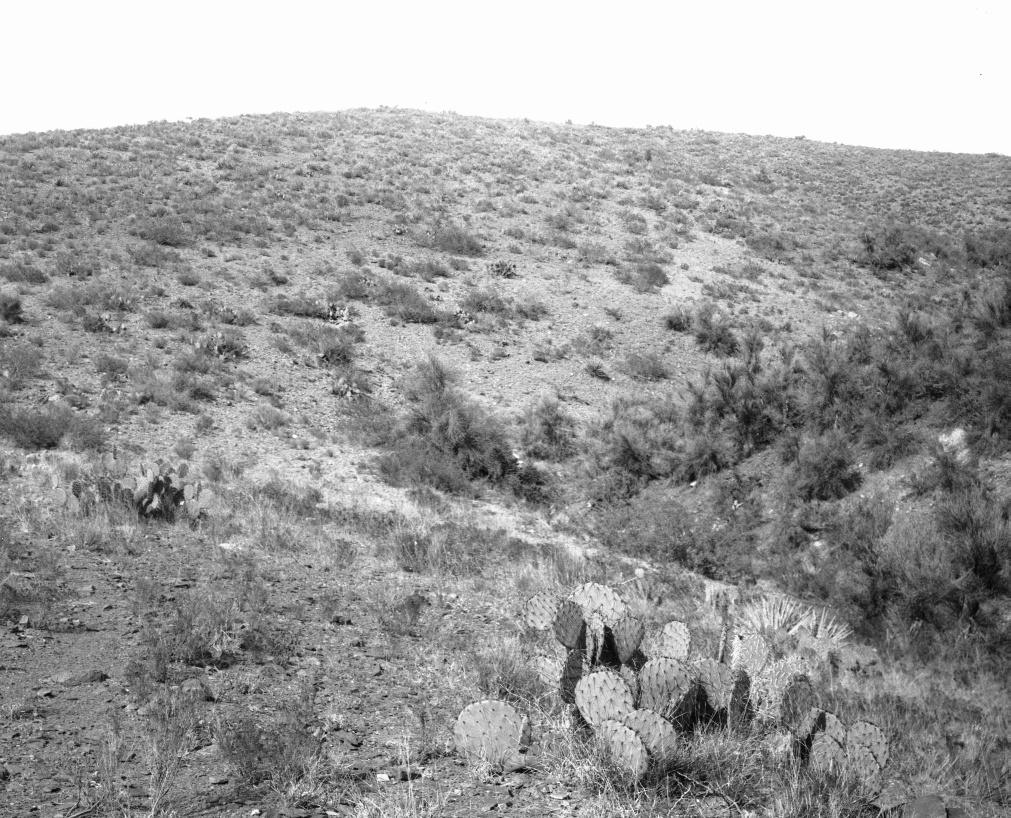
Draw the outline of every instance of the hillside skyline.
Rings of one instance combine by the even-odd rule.
[[[182,2],[170,18],[108,0],[83,7],[68,5],[58,14],[36,6],[8,10],[10,31],[21,32],[0,57],[0,66],[12,77],[32,66],[30,81],[16,83],[0,114],[0,134],[86,129],[276,112],[331,112],[383,106],[493,118],[625,127],[668,126],[678,129],[793,137],[865,147],[963,153],[1011,153],[1011,141],[1000,101],[1011,79],[999,39],[1011,24],[1011,11],[995,3],[979,3],[955,16],[928,9],[912,14],[905,4],[848,4],[845,15],[827,7],[817,12],[782,0],[759,7],[732,5],[721,10],[669,7],[660,11],[635,3],[620,16],[594,15],[566,2],[543,8],[520,2],[504,17],[443,0],[422,9],[395,3],[320,11],[297,3],[283,18],[222,3],[206,8]],[[47,51],[40,61],[36,32],[45,32]]]

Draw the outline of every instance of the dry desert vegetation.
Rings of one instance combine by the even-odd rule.
[[[807,816],[996,816],[1009,814],[1011,621],[1011,158],[864,149],[797,139],[508,121],[383,109],[325,114],[276,115],[0,137],[0,799],[3,816]]]

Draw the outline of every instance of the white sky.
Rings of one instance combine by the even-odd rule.
[[[1011,154],[1011,61],[1005,45],[1011,30],[1011,2],[1000,0],[962,3],[933,0],[754,1],[712,0],[595,3],[516,0],[453,2],[446,0],[324,2],[197,2],[0,0],[0,74],[5,80],[0,106],[0,134],[278,111],[328,111],[384,105],[494,117],[627,126],[653,125],[788,136],[881,147]]]

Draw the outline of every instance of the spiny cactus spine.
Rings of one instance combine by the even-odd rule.
[[[649,659],[668,658],[674,659],[684,662],[688,660],[691,647],[691,634],[686,624],[679,621],[671,621],[660,630],[652,633],[644,639],[642,649]]]
[[[543,591],[529,598],[523,606],[522,615],[524,625],[531,630],[545,631],[552,627],[559,607],[559,600],[556,594],[548,591]]]
[[[648,709],[640,709],[628,713],[620,720],[622,724],[631,729],[640,737],[651,759],[661,763],[668,761],[674,753],[678,743],[676,730],[671,723],[658,714]]]
[[[515,759],[521,749],[525,748],[529,742],[529,722],[510,705],[502,701],[485,700],[469,704],[459,715],[454,730],[455,748],[470,762],[487,761],[496,767]]]
[[[594,728],[607,719],[620,720],[623,716],[634,710],[634,699],[625,682],[618,673],[608,670],[600,670],[580,679],[575,688],[575,703],[584,720]]]
[[[695,686],[687,666],[675,659],[662,658],[648,661],[639,672],[640,691],[639,702],[640,707],[650,709],[676,723],[684,722],[692,716]]]
[[[642,740],[634,730],[615,720],[606,720],[599,725],[596,733],[598,740],[614,764],[625,770],[636,781],[642,778],[648,767],[648,753]]]

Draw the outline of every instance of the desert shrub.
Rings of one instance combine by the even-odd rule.
[[[493,287],[471,289],[462,301],[461,306],[464,310],[473,313],[483,312],[501,315],[507,315],[510,311],[510,304]]]
[[[581,262],[588,264],[601,264],[617,266],[618,262],[614,255],[602,244],[594,242],[584,242],[577,245],[577,259]]]
[[[402,570],[419,573],[447,573],[454,576],[480,576],[489,562],[491,538],[489,530],[449,522],[439,523],[424,530],[410,529],[399,532],[394,536],[394,554]]]
[[[500,423],[455,387],[455,375],[436,358],[431,357],[417,367],[405,389],[410,404],[391,452],[380,458],[380,470],[392,483],[421,483],[457,493],[472,491],[471,481],[502,482],[517,469],[516,459]]]
[[[906,516],[895,523],[880,548],[880,571],[885,585],[882,595],[886,602],[889,614],[897,618],[907,629],[910,623],[928,624],[940,630],[946,630],[955,622],[962,608],[963,597],[949,545],[938,532],[927,514],[918,513]]]
[[[710,303],[699,308],[695,317],[695,338],[698,345],[705,351],[727,356],[733,355],[738,351],[739,342],[731,327],[729,319],[716,312],[715,308]]]
[[[864,418],[861,434],[861,444],[866,453],[865,460],[870,470],[878,471],[890,468],[898,461],[917,452],[922,444],[921,438],[912,430],[904,425],[893,423],[881,418],[875,413]]]
[[[732,458],[727,443],[712,433],[701,433],[691,437],[678,458],[676,469],[678,479],[682,482],[689,483],[719,472],[731,466]]]
[[[819,500],[823,501],[840,499],[858,488],[862,481],[861,473],[856,467],[852,449],[843,432],[835,429],[817,437],[807,436],[801,441],[792,477],[794,490],[799,498],[804,501]]]
[[[179,262],[183,259],[178,252],[154,242],[144,242],[138,245],[128,246],[127,251],[134,263],[142,266],[158,268],[169,263]]]
[[[0,319],[7,321],[9,323],[21,323],[23,320],[22,303],[20,298],[16,295],[7,293],[0,293]]]
[[[287,331],[289,337],[299,345],[307,348],[325,365],[332,368],[351,367],[357,359],[356,345],[364,340],[365,334],[358,325],[349,323],[338,326],[313,323],[305,326],[299,325],[289,327]]]
[[[984,229],[966,233],[964,240],[965,252],[969,263],[982,268],[996,268],[1000,267],[1011,269],[1011,228],[992,227],[988,229]]]
[[[678,500],[667,497],[649,496],[645,494],[626,503],[602,506],[596,515],[596,530],[603,546],[635,557],[647,559],[658,565],[679,565],[713,579],[737,581],[751,574],[750,553],[753,548],[754,537],[747,523],[699,524],[694,515]]]
[[[0,435],[10,439],[15,445],[28,450],[51,449],[58,447],[67,431],[72,415],[69,409],[60,407],[54,408],[15,410],[0,405]]]
[[[39,346],[26,342],[21,341],[0,345],[0,374],[10,386],[16,389],[21,387],[28,380],[36,376],[39,371],[43,357],[43,353]]]
[[[45,272],[39,269],[29,260],[20,260],[0,264],[0,276],[13,283],[38,284],[46,283],[49,279]]]
[[[647,293],[654,292],[670,283],[669,277],[660,265],[654,262],[644,262],[636,264],[633,285],[638,292]]]
[[[408,269],[408,273],[421,279],[427,282],[431,282],[437,278],[445,278],[450,276],[450,272],[446,266],[437,260],[428,259],[413,263]]]
[[[390,317],[396,318],[406,323],[412,323],[431,324],[439,321],[439,315],[425,296],[414,287],[407,283],[395,281],[391,281],[376,287],[375,300],[382,305]]]
[[[512,308],[516,315],[521,318],[527,320],[538,321],[548,315],[549,311],[546,305],[542,302],[534,298],[524,298],[514,302]]]
[[[272,300],[270,311],[278,315],[288,315],[325,320],[330,317],[330,309],[331,303],[325,299],[313,298],[303,294],[294,296],[278,295]]]
[[[890,223],[873,230],[865,230],[860,236],[863,252],[862,262],[874,270],[884,271],[901,270],[913,266],[921,254],[931,251],[926,247],[927,241],[923,231],[907,224]]]
[[[140,224],[133,232],[142,238],[161,246],[176,248],[187,247],[192,243],[192,239],[181,219],[177,216],[172,215],[149,219]]]
[[[215,727],[215,741],[222,755],[245,784],[256,786],[269,782],[272,787],[284,791],[309,775],[323,755],[320,738],[313,733],[314,714],[311,709],[293,710],[290,699],[286,699],[280,716],[261,724],[250,714],[229,722],[219,721]]]
[[[456,255],[474,257],[483,255],[484,249],[479,240],[463,228],[455,225],[446,225],[435,230],[429,241],[430,246],[444,252]]]
[[[663,317],[663,325],[665,329],[675,332],[689,332],[692,326],[692,314],[686,307],[679,307]]]
[[[676,470],[679,453],[683,445],[679,411],[671,395],[652,397],[625,397],[615,400],[599,423],[587,430],[592,460],[592,485],[589,492],[596,499],[605,500],[622,499],[636,494],[643,486],[656,479],[672,475]]]
[[[625,359],[625,371],[633,378],[646,381],[656,381],[668,379],[670,373],[660,357],[653,353],[640,354],[631,352]]]
[[[1011,323],[1011,283],[1005,282],[1003,286],[985,295],[975,307],[970,315],[970,319],[978,332],[988,341],[992,340],[999,330],[1007,328]]]
[[[1011,528],[1009,524],[1009,504],[997,502],[990,491],[981,486],[968,486],[939,499],[934,512],[938,530],[950,546],[955,570],[961,578],[961,587],[966,593],[978,598],[1006,592],[1011,584]]]
[[[173,328],[176,322],[173,315],[163,310],[152,310],[145,314],[145,320],[152,329],[164,329]]]
[[[747,233],[745,240],[746,245],[764,258],[775,261],[789,261],[793,253],[799,246],[796,238],[790,234],[779,231],[765,232],[756,231]]]
[[[575,420],[561,405],[557,397],[542,397],[535,405],[529,408],[525,414],[521,434],[521,443],[525,451],[532,457],[556,461],[563,460],[574,452],[575,428]]]
[[[100,353],[95,359],[95,368],[98,373],[110,377],[125,376],[129,369],[129,363],[126,359],[122,359],[105,353]]]

